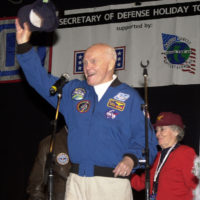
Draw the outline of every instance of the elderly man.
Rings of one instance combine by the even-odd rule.
[[[68,129],[68,144],[70,159],[72,163],[71,172],[67,181],[66,190],[66,200],[108,200],[112,199],[119,200],[132,200],[132,193],[129,176],[139,165],[139,160],[144,158],[143,152],[145,145],[144,115],[141,106],[144,102],[135,90],[126,84],[120,82],[114,73],[116,58],[117,57],[114,48],[106,44],[95,44],[88,48],[84,56],[84,72],[86,79],[85,81],[75,80],[70,81],[63,88],[63,94],[60,106],[60,111],[64,116]],[[17,57],[20,64],[28,81],[35,89],[41,95],[55,108],[57,104],[57,96],[49,96],[49,89],[55,82],[58,78],[49,75],[41,65],[40,59],[28,42],[30,37],[31,33],[26,23],[22,29],[16,19],[16,27],[17,31],[16,35],[18,46],[18,53]],[[157,152],[156,146],[157,141],[153,130],[149,122],[149,136],[150,162],[152,163]]]

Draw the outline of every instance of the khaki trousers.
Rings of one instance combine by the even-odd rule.
[[[133,200],[132,190],[131,187],[129,179],[117,178],[103,177],[99,176],[91,177],[83,177],[73,173],[70,173],[69,178],[68,176],[66,187],[65,200]]]

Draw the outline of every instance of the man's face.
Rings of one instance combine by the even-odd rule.
[[[113,71],[113,67],[112,66],[113,60],[111,56],[105,51],[107,47],[99,45],[95,45],[95,46],[90,47],[86,52],[84,56],[84,73],[87,80],[87,83],[92,86],[93,86],[110,81],[111,80],[112,80]]]

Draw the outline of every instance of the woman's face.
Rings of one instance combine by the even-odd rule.
[[[170,147],[177,143],[177,137],[178,133],[176,131],[172,130],[173,129],[169,126],[157,126],[156,129],[156,136],[158,140],[158,142],[162,149]]]

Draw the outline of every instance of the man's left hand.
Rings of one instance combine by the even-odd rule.
[[[129,176],[134,166],[134,162],[129,156],[125,156],[115,168],[113,171],[115,177],[120,176]]]

